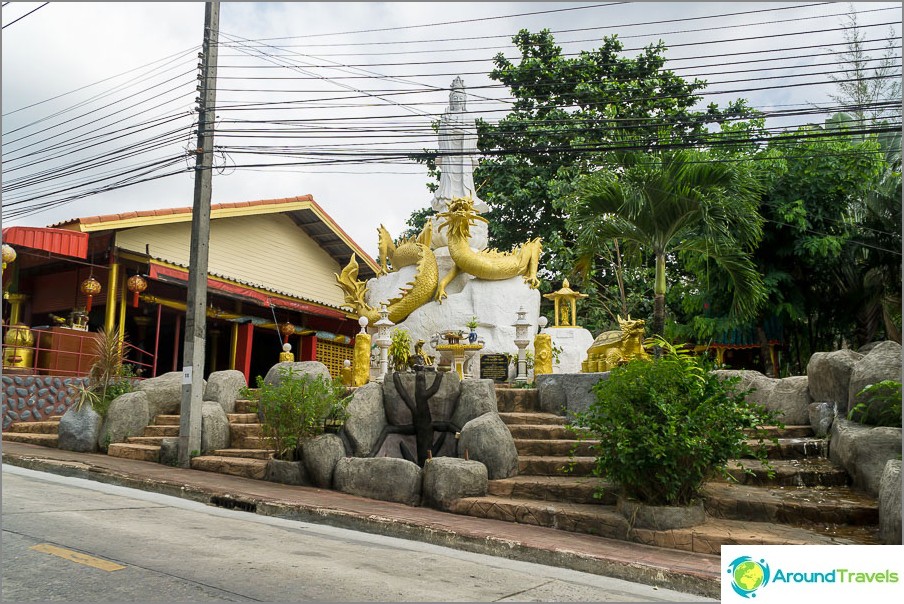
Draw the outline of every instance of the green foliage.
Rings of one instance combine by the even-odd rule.
[[[697,498],[704,482],[720,471],[725,472],[727,460],[753,455],[768,467],[762,426],[778,424],[775,413],[746,402],[744,393],[732,393],[732,387],[738,381],[723,381],[711,372],[712,364],[707,358],[690,356],[658,337],[656,344],[664,350],[661,358],[651,361],[635,360],[612,370],[608,379],[598,382],[594,389],[597,398],[585,412],[576,416],[573,425],[590,430],[591,438],[599,440],[595,473],[620,487],[624,495],[642,502],[657,505],[685,505]],[[751,431],[758,444],[752,446],[748,441]]]
[[[848,419],[864,424],[877,426],[902,427],[902,383],[891,380],[885,380],[866,387],[856,394],[856,405],[848,412]]]
[[[408,361],[411,354],[411,338],[408,331],[401,328],[396,328],[391,335],[391,342],[388,351],[390,369],[393,371],[406,371],[408,367]]]
[[[478,318],[476,316],[472,316],[465,324],[469,329],[473,330],[477,328],[479,324]]]
[[[338,381],[310,375],[297,375],[291,367],[280,368],[280,381],[278,385],[267,384],[261,376],[257,376],[257,397],[264,435],[272,440],[275,448],[275,458],[289,460],[300,460],[300,447],[303,441],[323,433],[325,419],[343,419],[349,399],[346,388]]]
[[[133,391],[136,374],[134,366],[124,362],[123,351],[126,338],[121,338],[119,328],[110,332],[100,329],[92,345],[92,352],[96,358],[89,372],[88,379],[84,383],[69,386],[70,391],[75,397],[76,401],[72,408],[79,412],[84,405],[89,405],[96,413],[105,418],[111,402],[120,395]]]

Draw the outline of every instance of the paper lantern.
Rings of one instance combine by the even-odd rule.
[[[93,296],[99,294],[102,289],[101,284],[92,276],[82,282],[79,290],[87,296],[86,311],[84,312],[90,312],[92,305],[92,300]]]
[[[4,271],[7,265],[15,261],[17,256],[15,249],[11,246],[7,244],[2,244],[2,267]]]
[[[288,343],[289,336],[295,333],[295,328],[293,324],[287,322],[280,325],[279,330],[284,339],[284,343]]]
[[[133,308],[137,308],[139,303],[139,295],[146,290],[148,285],[146,280],[141,275],[134,275],[127,280],[127,287],[129,291],[133,293],[133,299],[132,304]]]

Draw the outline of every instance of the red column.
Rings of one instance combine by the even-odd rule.
[[[249,322],[238,326],[238,340],[236,345],[235,364],[235,369],[240,371],[245,375],[246,383],[251,384],[250,368],[251,362],[252,343],[254,324]]]
[[[298,358],[299,361],[312,361],[316,360],[317,338],[315,334],[310,336],[302,336]]]

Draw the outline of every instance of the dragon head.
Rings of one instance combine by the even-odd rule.
[[[443,212],[437,214],[437,218],[443,221],[439,226],[438,230],[448,229],[450,236],[458,236],[466,239],[470,237],[470,227],[480,221],[487,223],[488,221],[477,213],[473,207],[473,199],[469,196],[467,197],[458,197],[454,198],[449,202],[447,211]]]

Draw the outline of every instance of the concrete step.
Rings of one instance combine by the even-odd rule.
[[[556,425],[563,426],[567,423],[566,417],[548,413],[501,412],[500,411],[499,416],[507,425]]]
[[[159,447],[162,443],[163,440],[168,437],[160,436],[137,436],[135,437],[127,437],[125,442],[129,444],[137,444],[150,445]]]
[[[810,487],[829,486],[848,486],[852,480],[846,471],[827,459],[821,458],[806,458],[786,460],[776,459],[769,460],[774,475],[769,476],[769,470],[763,467],[759,461],[751,459],[729,460],[727,468],[732,482],[754,486],[806,486]],[[721,477],[715,481],[725,482]]]
[[[259,419],[257,413],[231,413],[226,415],[230,424],[248,424],[259,423]]]
[[[180,415],[157,415],[154,419],[154,424],[159,426],[163,425],[174,426],[180,426]]]
[[[255,413],[256,415],[258,403],[256,400],[244,399],[237,399],[235,402],[234,413],[242,414],[251,413]]]
[[[495,388],[498,412],[539,412],[539,393],[537,389],[514,388],[497,387]]]
[[[506,424],[514,439],[559,439],[568,440],[575,439],[578,434],[586,432],[580,430],[576,431],[568,426],[564,425],[524,424]]]
[[[266,469],[268,461],[264,459],[260,459],[237,457],[229,457],[213,455],[195,457],[191,459],[191,468],[194,469],[261,480],[265,479]]]
[[[46,421],[59,421],[62,419],[63,415],[51,415],[46,418]]]
[[[144,430],[144,436],[149,437],[179,437],[179,425],[149,425]]]
[[[212,455],[227,457],[235,457],[257,459],[269,459],[273,453],[273,450],[267,449],[248,449],[231,448],[227,449],[220,449],[212,451]]]
[[[515,444],[519,455],[530,456],[560,456],[567,457],[572,455],[579,456],[594,456],[593,447],[599,441],[581,440],[547,439],[523,439],[515,438]]]
[[[782,428],[775,426],[764,426],[759,429],[765,431],[768,438],[797,438],[812,437],[814,434],[812,427],[809,425],[789,425]]]
[[[17,442],[37,445],[55,448],[58,446],[58,434],[26,433],[18,433],[2,432],[2,440],[10,442]]]
[[[518,474],[532,476],[590,476],[595,466],[595,457],[576,457],[572,458],[560,456],[518,456]],[[566,472],[566,468],[571,468],[571,471]]]
[[[843,526],[878,526],[878,504],[876,499],[861,491],[854,490],[849,487],[761,487],[723,483],[708,483],[703,492],[707,513],[714,517],[736,520],[750,520],[758,522],[770,522],[796,526],[818,525],[822,527]]]
[[[246,436],[239,438],[232,438],[230,441],[230,447],[237,449],[275,449],[274,440],[258,436]]]
[[[813,437],[802,437],[798,438],[778,438],[777,442],[767,441],[763,441],[768,453],[769,459],[793,459],[823,457],[827,457],[827,451],[828,443],[827,439],[821,439]],[[751,440],[747,443],[754,447],[757,447],[757,441]]]
[[[22,434],[26,433],[35,434],[58,434],[59,426],[60,421],[55,421],[14,422],[8,426],[5,432]]]
[[[259,423],[230,423],[229,427],[231,438],[258,437],[262,436],[262,425]]]
[[[544,501],[554,501],[578,503],[614,505],[616,501],[616,489],[598,478],[590,476],[516,476],[511,478],[488,481],[488,494],[493,496]]]
[[[147,444],[129,443],[113,443],[109,445],[107,453],[109,456],[137,460],[159,463],[160,450],[160,446]]]

